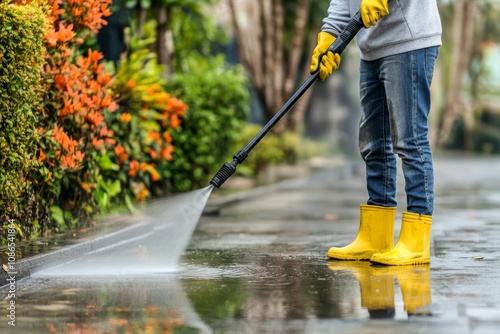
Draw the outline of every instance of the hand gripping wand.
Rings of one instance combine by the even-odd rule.
[[[243,162],[247,158],[249,153],[277,123],[295,104],[300,98],[316,81],[319,77],[319,65],[318,70],[309,76],[306,80],[280,109],[276,113],[272,118],[253,138],[246,146],[235,154],[232,161],[224,163],[209,183],[216,188],[220,188],[227,179],[235,173],[237,166]],[[329,52],[341,54],[350,42],[356,35],[363,25],[359,11],[350,19],[348,24],[332,45],[328,49],[325,53]]]

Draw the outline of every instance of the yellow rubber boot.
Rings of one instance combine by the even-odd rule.
[[[430,239],[432,220],[431,216],[408,212],[403,212],[402,221],[402,225],[400,235],[395,247],[387,252],[380,252],[372,255],[370,262],[388,265],[409,265],[430,263]]]
[[[328,250],[327,255],[330,258],[344,260],[369,260],[374,253],[379,253],[389,251],[394,246],[394,222],[396,211],[396,207],[386,207],[362,204],[360,207],[360,223],[358,233],[354,241],[348,245],[341,248],[333,247]]]

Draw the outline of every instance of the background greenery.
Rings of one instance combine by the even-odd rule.
[[[208,185],[209,180],[228,157],[229,150],[234,142],[239,139],[241,130],[250,110],[250,96],[247,86],[247,82],[240,67],[228,67],[222,57],[216,57],[204,64],[200,64],[187,74],[181,73],[172,76],[167,85],[167,89],[187,103],[191,107],[186,116],[181,130],[172,134],[176,147],[174,154],[173,165],[169,172],[172,183],[173,191],[185,191]]]

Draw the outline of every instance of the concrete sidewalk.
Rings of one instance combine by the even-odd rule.
[[[173,275],[152,275],[137,277],[30,277],[17,283],[18,329],[34,333],[45,333],[47,327],[60,329],[68,326],[98,332],[131,330],[141,332],[144,321],[170,322],[193,332],[216,333],[470,333],[499,333],[500,327],[500,158],[435,157],[436,207],[433,226],[431,266],[375,267],[366,262],[327,261],[326,252],[329,247],[345,245],[353,239],[357,231],[359,218],[359,204],[367,201],[363,169],[359,161],[319,166],[309,175],[231,195],[219,196],[218,190],[214,190],[188,246],[179,263],[180,271]],[[126,229],[87,238],[85,242],[25,259],[27,274],[39,263],[55,260],[61,255],[73,257],[80,251],[111,242],[121,233],[134,233],[134,227],[143,220],[138,220]],[[405,203],[402,177],[398,185],[399,202],[395,238],[399,233],[399,222]],[[132,313],[120,314],[125,320],[118,323],[113,309],[128,309]],[[0,331],[13,329],[0,322]],[[89,311],[88,305],[97,305]]]

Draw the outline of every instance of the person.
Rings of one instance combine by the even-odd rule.
[[[430,87],[442,33],[441,22],[436,0],[405,1],[385,0],[331,0],[310,64],[311,73],[318,71],[322,81],[340,66],[341,56],[330,51],[325,53],[355,13],[359,10],[364,28],[357,35],[357,43],[360,50],[360,95],[361,117],[359,125],[359,149],[366,168],[367,204],[360,204],[360,220],[358,234],[352,243],[343,247],[333,247],[328,250],[327,257],[342,260],[365,260],[386,265],[410,265],[430,262],[430,239],[434,199],[433,161],[428,134],[428,118],[431,101]],[[402,214],[402,223],[399,238],[394,247],[394,222],[396,214],[397,156],[401,159],[408,208]]]

